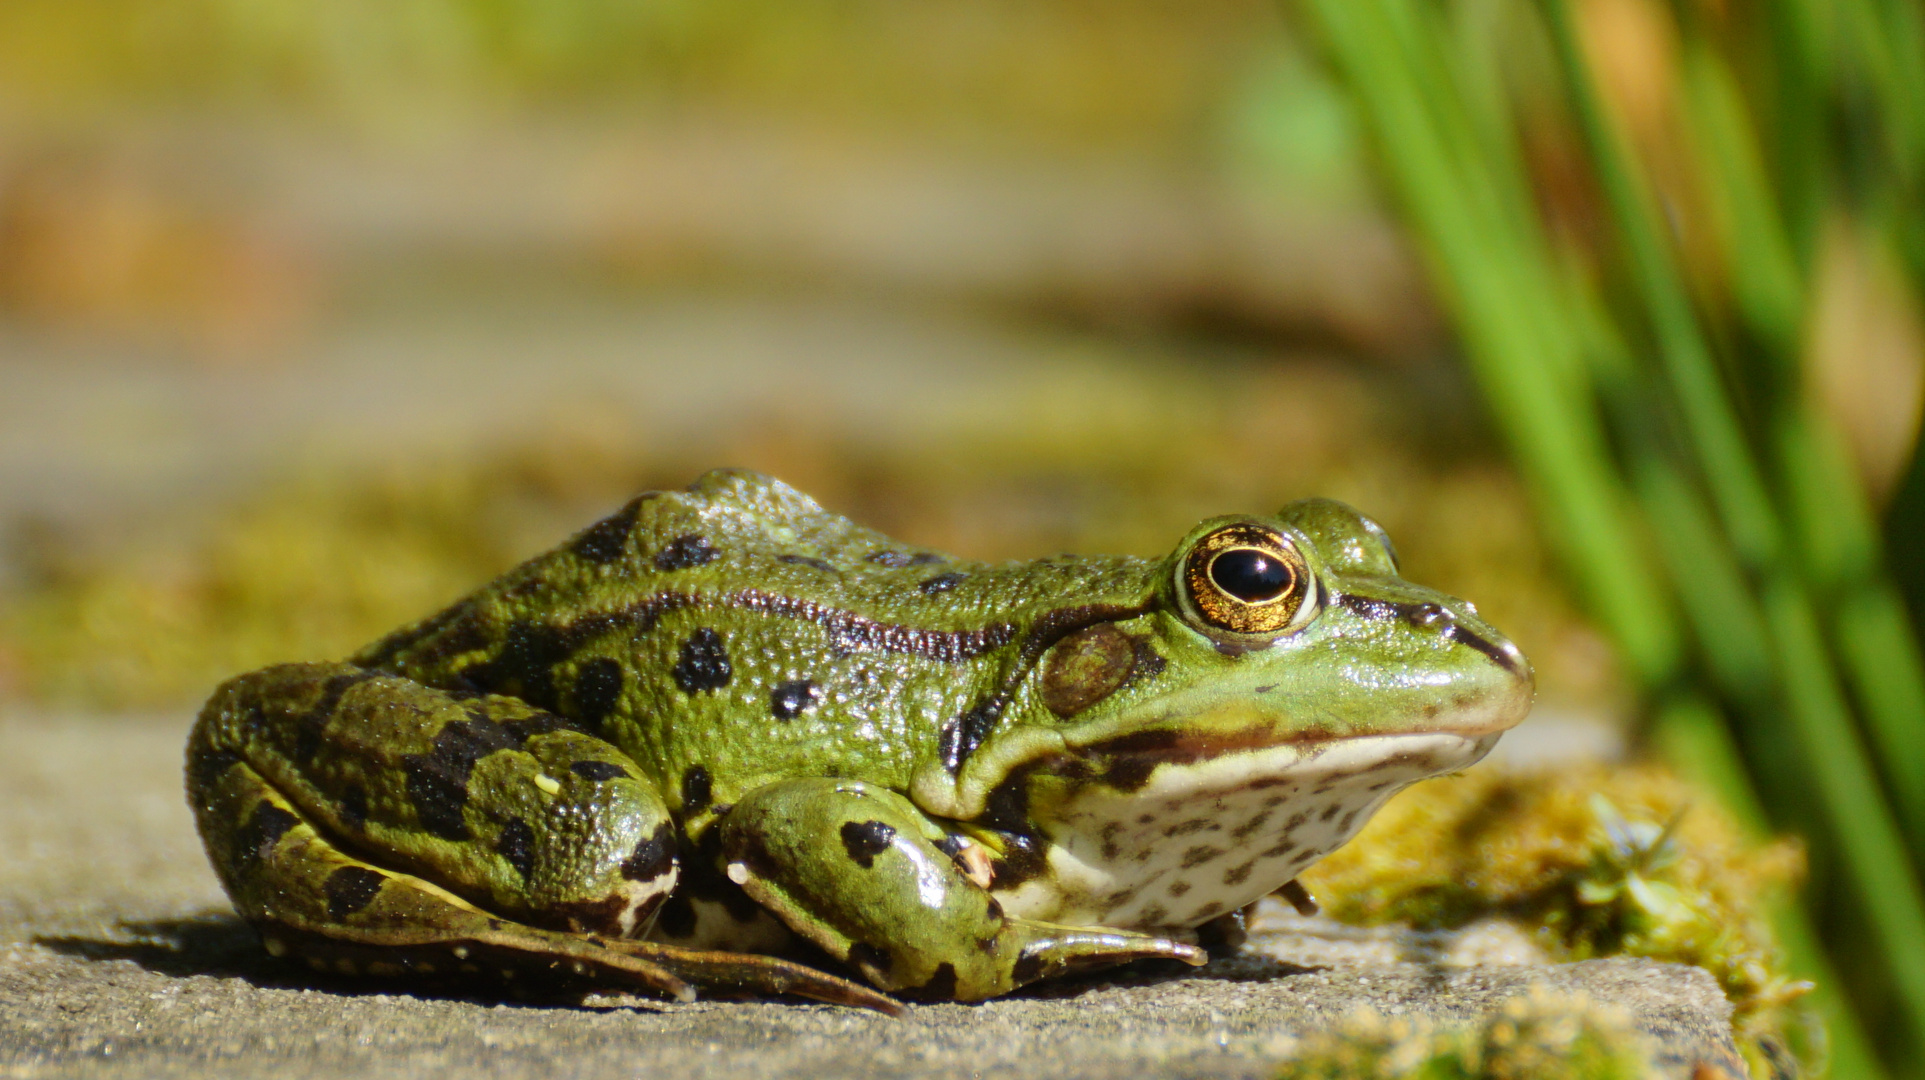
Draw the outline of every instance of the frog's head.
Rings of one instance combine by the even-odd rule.
[[[1532,668],[1516,647],[1479,618],[1472,604],[1401,579],[1392,543],[1379,526],[1343,503],[1319,499],[1293,502],[1274,517],[1224,516],[1198,525],[1155,570],[1142,603],[1121,618],[1087,626],[1053,643],[1013,690],[1005,717],[957,778],[956,796],[981,808],[976,818],[1002,831],[1027,830],[1047,845],[1047,865],[1016,866],[998,888],[1020,889],[1025,872],[1047,885],[1048,899],[1016,905],[1038,917],[1119,925],[1192,925],[1268,893],[1354,833],[1380,803],[1412,781],[1470,766],[1529,711],[1533,690]]]

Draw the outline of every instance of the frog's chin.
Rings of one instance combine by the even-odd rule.
[[[1007,911],[1020,917],[1071,924],[1151,929],[1190,927],[1242,907],[1279,888],[1354,835],[1385,800],[1416,780],[1469,767],[1492,749],[1499,733],[1419,732],[1232,749],[1185,759],[1164,758],[1144,770],[1111,777],[1128,782],[1085,784],[1050,807],[1035,823],[1048,838],[1048,872],[998,895]]]

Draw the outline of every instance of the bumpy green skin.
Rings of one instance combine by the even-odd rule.
[[[1529,708],[1529,664],[1464,603],[1401,580],[1380,530],[1348,508],[1322,499],[1293,504],[1276,517],[1204,522],[1166,559],[1073,556],[991,566],[912,549],[827,512],[786,485],[748,472],[715,471],[682,492],[649,494],[451,607],[338,663],[275,666],[225,683],[207,704],[189,746],[189,792],[210,857],[242,914],[261,928],[270,951],[298,953],[319,969],[627,984],[686,998],[692,984],[894,1008],[867,987],[779,957],[833,957],[877,987],[916,998],[977,1000],[1065,970],[1153,956],[1202,962],[1195,941],[1347,837],[1397,787],[1472,762]],[[1234,634],[1203,618],[1181,572],[1191,548],[1235,523],[1258,523],[1299,552],[1307,571],[1304,617],[1282,633]]]

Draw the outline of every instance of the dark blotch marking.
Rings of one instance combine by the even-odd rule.
[[[967,575],[960,572],[948,572],[931,577],[919,583],[918,590],[925,595],[934,595],[949,591],[965,580]]]
[[[189,772],[192,789],[198,794],[205,792],[233,767],[243,761],[239,754],[229,750],[212,750],[203,748],[195,751],[189,763]]]
[[[409,796],[424,829],[441,838],[455,841],[468,839],[470,834],[461,813],[468,799],[467,783],[473,767],[481,758],[498,751],[519,748],[520,742],[505,727],[491,720],[484,718],[449,722],[437,733],[429,753],[405,755],[401,759]]]
[[[283,836],[299,822],[293,814],[270,803],[261,802],[235,836],[235,862],[246,864],[257,863],[266,859]]]
[[[328,901],[329,918],[339,920],[366,908],[379,892],[386,879],[381,873],[359,866],[344,866],[331,873],[324,883],[324,891]]]
[[[715,629],[704,627],[693,632],[681,647],[679,659],[670,672],[674,680],[685,693],[712,692],[728,686],[732,678],[733,670],[723,638]]]
[[[338,707],[342,698],[350,688],[377,676],[374,672],[358,670],[354,672],[330,676],[322,685],[322,696],[314,706],[293,718],[296,735],[294,755],[298,762],[312,762],[322,746],[324,728]]]
[[[580,727],[552,713],[540,713],[529,717],[502,722],[501,727],[519,744],[523,744],[535,736],[563,730],[580,731]],[[469,713],[471,719],[481,720],[488,719],[484,711],[476,709]]]
[[[594,524],[576,536],[569,544],[569,550],[579,557],[596,564],[606,564],[620,557],[623,553],[627,538],[634,529],[643,501],[650,496],[645,495],[630,502],[614,514]]]
[[[893,550],[884,549],[872,552],[864,557],[866,561],[891,568],[900,568],[912,565],[913,556]]]
[[[851,962],[879,973],[888,973],[892,962],[892,955],[888,949],[863,942],[857,942],[850,945],[849,958]]]
[[[1354,809],[1344,815],[1338,825],[1338,830],[1343,833],[1347,834],[1353,826],[1358,815],[1358,810]]]
[[[681,792],[684,814],[698,813],[710,804],[712,797],[712,777],[704,766],[698,764],[690,767],[682,777]]]
[[[522,818],[511,818],[505,823],[498,836],[494,851],[516,869],[525,882],[531,876],[534,862],[534,834],[532,828]]]
[[[340,802],[339,815],[343,823],[350,828],[358,831],[364,828],[369,809],[368,795],[365,788],[358,784],[350,784],[343,792]]]
[[[556,712],[558,705],[554,676],[555,666],[569,658],[578,644],[579,630],[573,626],[559,628],[544,622],[523,620],[510,624],[505,631],[498,651],[493,658],[468,665],[458,673],[465,689],[481,693],[497,693],[519,698],[544,710]]]
[[[620,871],[625,880],[650,881],[674,868],[675,862],[676,844],[672,830],[667,822],[662,822],[651,836],[640,841],[629,857],[621,864]]]
[[[1018,958],[1012,969],[1012,982],[1018,986],[1033,982],[1042,977],[1046,970],[1046,963],[1041,951],[1034,945],[1024,951]]]
[[[687,569],[704,565],[720,557],[720,551],[710,545],[706,537],[698,534],[686,534],[675,538],[657,553],[653,561],[658,570],[667,572]]]
[[[820,571],[829,572],[836,572],[837,568],[832,564],[822,559],[810,556],[794,554],[785,554],[777,556],[777,560],[784,563],[807,566]]]
[[[1188,881],[1178,879],[1171,884],[1167,890],[1169,895],[1173,897],[1180,897],[1188,892],[1192,887]]]
[[[1198,818],[1186,821],[1170,827],[1165,832],[1165,838],[1174,838],[1180,836],[1190,835],[1208,829],[1214,824],[1209,818]]]
[[[946,557],[940,554],[932,552],[921,552],[909,557],[907,564],[911,566],[929,565],[947,561]]]
[[[928,1001],[949,1001],[955,998],[958,982],[958,974],[953,964],[946,961],[939,964],[930,978],[920,987],[905,992],[905,996]]]
[[[1225,873],[1223,881],[1226,886],[1234,886],[1239,885],[1249,877],[1254,867],[1254,860],[1232,868]]]
[[[816,700],[820,690],[812,680],[802,679],[779,684],[771,692],[771,712],[778,719],[786,721],[795,719]]]
[[[1331,802],[1319,816],[1319,820],[1326,822],[1332,821],[1342,808],[1342,803],[1338,802]]]
[[[1163,924],[1168,916],[1167,910],[1159,905],[1152,904],[1144,908],[1139,917],[1139,921],[1142,925],[1155,926]]]
[[[572,763],[569,768],[571,773],[593,782],[602,782],[627,777],[627,770],[620,765],[610,762],[595,760],[581,760]]]
[[[1180,864],[1182,869],[1189,869],[1219,857],[1225,852],[1221,849],[1206,844],[1187,849]]]
[[[625,674],[619,661],[606,657],[597,657],[582,664],[577,672],[573,687],[575,713],[580,722],[591,728],[598,728],[619,702],[625,687]]]
[[[890,848],[897,831],[886,823],[876,820],[862,822],[845,822],[840,829],[840,837],[843,845],[850,858],[865,870],[873,867],[875,857]]]
[[[1264,825],[1272,815],[1272,810],[1266,809],[1261,811],[1249,820],[1232,831],[1232,839],[1238,842],[1242,842]]]
[[[1296,851],[1296,844],[1287,836],[1277,844],[1261,853],[1264,858],[1280,858],[1291,854]]]

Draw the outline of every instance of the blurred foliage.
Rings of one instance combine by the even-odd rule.
[[[1599,643],[1562,600],[1517,485],[1499,463],[1423,423],[1411,398],[1384,379],[1334,367],[1237,364],[1210,370],[1157,369],[1135,378],[1116,368],[1066,371],[1058,387],[910,446],[877,445],[817,417],[751,417],[709,439],[654,443],[619,416],[574,416],[566,428],[475,451],[380,465],[317,460],[239,500],[133,526],[121,537],[43,529],[20,536],[24,582],[0,613],[0,672],[11,668],[17,689],[40,699],[125,707],[187,704],[230,673],[277,661],[337,656],[424,614],[580,528],[639,489],[679,486],[719,463],[763,468],[799,486],[835,510],[914,542],[984,559],[1036,557],[1059,551],[1160,554],[1198,519],[1239,509],[1263,512],[1312,491],[1355,501],[1396,535],[1414,578],[1472,596],[1572,695],[1607,708],[1611,682]],[[1087,381],[1108,369],[1108,385]]]
[[[1770,901],[1784,898],[1803,869],[1802,849],[1792,842],[1755,843],[1717,804],[1655,764],[1614,769],[1593,765],[1548,772],[1509,772],[1491,768],[1419,786],[1381,810],[1355,840],[1307,870],[1302,880],[1339,920],[1368,924],[1400,922],[1422,929],[1453,929],[1494,916],[1529,926],[1550,957],[1565,961],[1620,954],[1695,965],[1712,972],[1733,1002],[1740,1041],[1757,1060],[1759,1076],[1769,1055],[1790,1046],[1814,1064],[1824,1049],[1810,1037],[1810,1019],[1797,1003],[1810,986],[1790,978],[1772,927]]]
[[[1347,1018],[1333,1030],[1305,1039],[1278,1074],[1279,1080],[1629,1080],[1654,1075],[1655,1063],[1625,1013],[1580,996],[1561,994],[1539,987],[1508,1002],[1480,1026],[1465,1030],[1439,1029],[1436,1025],[1366,1013]],[[1697,1075],[1709,1080],[1718,1074],[1709,1068]]]
[[[1681,0],[1307,0],[1302,5],[1371,134],[1382,176],[1429,260],[1435,284],[1572,580],[1645,693],[1653,736],[1677,764],[1718,785],[1723,800],[1808,835],[1826,949],[1849,980],[1828,979],[1809,924],[1787,909],[1782,931],[1801,968],[1818,977],[1843,1074],[1872,1076],[1879,1068],[1863,1033],[1873,1031],[1887,1066],[1915,1076],[1925,1042],[1925,673],[1911,612],[1884,565],[1876,508],[1914,457],[1925,375],[1916,303],[1925,263],[1925,13],[1911,3]],[[1894,520],[1925,510],[1898,504]]]
[[[357,124],[403,123],[500,108],[588,106],[597,111],[694,102],[757,113],[862,118],[907,128],[1007,141],[1183,151],[1205,113],[1235,84],[1254,50],[1272,51],[1282,38],[1279,12],[1258,0],[1154,0],[893,4],[871,0],[674,0],[639,5],[590,0],[412,0],[307,4],[286,0],[188,0],[158,6],[129,0],[13,0],[0,7],[0,94],[31,115],[69,116],[105,109],[214,104],[239,111],[290,108]]]

